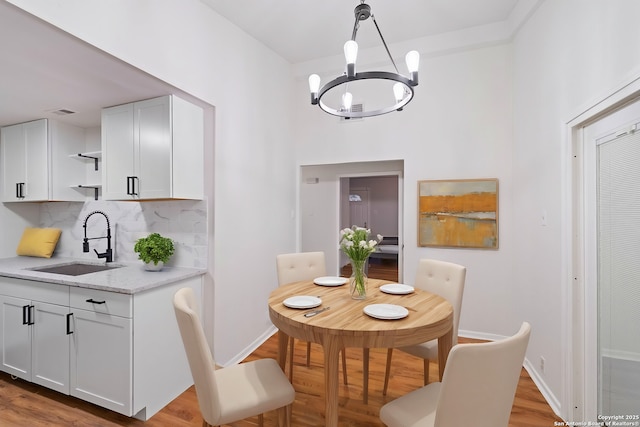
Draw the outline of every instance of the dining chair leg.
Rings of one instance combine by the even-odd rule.
[[[259,427],[264,427],[264,416],[263,414],[259,414],[258,417],[258,423]]]
[[[369,368],[369,348],[363,348],[363,403],[366,404],[368,403],[368,390]]]
[[[385,395],[386,397],[387,392],[390,374],[390,370],[393,351],[393,348],[388,348],[387,355],[385,374],[383,389],[383,395]]]
[[[429,359],[424,359],[424,384],[425,386],[428,384],[429,380],[429,366],[430,362]]]
[[[343,379],[344,385],[348,385],[347,374],[346,354],[346,353],[345,349],[342,349],[342,361],[343,375]]]
[[[307,351],[306,362],[306,366],[308,367],[310,366],[311,348],[311,342],[307,342]]]
[[[293,366],[294,346],[294,338],[290,336],[289,341],[289,369],[288,376],[290,381],[292,382],[293,380]]]

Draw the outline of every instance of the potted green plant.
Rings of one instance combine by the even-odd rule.
[[[163,265],[170,259],[174,252],[174,242],[169,238],[161,236],[159,233],[153,233],[145,237],[141,238],[137,240],[134,247],[134,251],[139,254],[138,258],[144,262],[146,270],[156,271],[162,269]]]

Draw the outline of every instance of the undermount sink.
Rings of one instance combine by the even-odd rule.
[[[108,270],[118,268],[120,266],[112,266],[104,264],[77,263],[59,265],[37,268],[31,269],[35,271],[56,274],[76,276]]]

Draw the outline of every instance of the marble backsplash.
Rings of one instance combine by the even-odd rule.
[[[106,236],[107,225],[104,216],[97,214],[90,217],[87,223],[87,236],[90,240],[90,253],[83,253],[84,225],[85,217],[94,211],[103,211],[108,217],[110,222],[115,262],[138,262],[138,255],[133,250],[136,240],[153,232],[157,232],[175,241],[175,252],[168,265],[184,267],[207,268],[207,207],[205,201],[184,200],[132,202],[100,201],[75,202],[49,202],[40,205],[40,227],[58,227],[63,231],[53,256],[93,259],[97,259],[94,249],[103,253],[108,245],[106,239],[91,239]]]

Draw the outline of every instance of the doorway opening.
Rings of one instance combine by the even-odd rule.
[[[341,251],[338,243],[341,229],[351,226],[351,210],[349,206],[350,185],[351,179],[367,178],[372,179],[392,176],[396,183],[397,193],[392,197],[386,197],[385,205],[379,202],[378,185],[371,183],[354,184],[354,188],[368,188],[369,210],[371,215],[366,228],[373,228],[372,232],[389,236],[398,235],[398,280],[402,281],[403,259],[402,247],[403,237],[403,224],[404,160],[385,160],[380,161],[311,165],[300,166],[299,203],[300,239],[299,250],[303,252],[310,251],[324,251],[328,275],[340,275],[340,270],[348,261]],[[397,221],[397,228],[384,228],[378,231],[374,218],[390,210]],[[386,206],[392,203],[392,207]]]
[[[340,182],[342,199],[340,205],[340,229],[356,226],[370,229],[372,238],[378,235],[384,236],[378,245],[378,250],[371,255],[366,267],[368,277],[396,282],[400,281],[401,232],[399,175],[377,175],[341,177]],[[351,266],[346,255],[340,252],[340,275],[348,277],[351,273]]]

